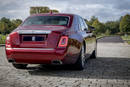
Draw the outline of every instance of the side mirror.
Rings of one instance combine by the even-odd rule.
[[[89,29],[85,28],[84,31],[87,31]]]
[[[92,33],[92,31],[91,30],[87,30],[86,33]]]
[[[85,33],[91,33],[92,31],[87,29],[86,27],[85,29],[83,30],[87,32]]]

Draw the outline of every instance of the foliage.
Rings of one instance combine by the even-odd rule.
[[[105,36],[106,36],[105,32],[104,34],[100,34],[96,35],[96,38],[99,39]]]
[[[124,35],[122,36],[121,36],[123,40],[125,40],[129,45],[130,43],[130,35]]]
[[[130,46],[130,41],[128,41],[127,42]]]
[[[91,26],[92,26],[93,22],[96,20],[97,20],[99,19],[94,16],[92,16],[90,20],[91,21],[86,21],[87,24]]]
[[[55,9],[51,9],[53,10],[49,10],[55,13],[59,13],[59,11]]]
[[[94,33],[96,34],[105,33],[105,27],[103,23],[99,22],[99,20],[97,19],[93,22],[92,26],[96,28],[94,29],[96,29]]]
[[[94,16],[93,15],[89,21],[86,21],[86,23],[90,26],[91,26],[95,27],[96,31],[94,32],[96,35],[104,33],[108,35],[109,35],[113,34],[111,35],[118,34],[129,33],[130,31],[130,15],[126,14],[125,16],[122,16],[118,19],[120,20],[113,21],[109,21],[105,23],[101,23],[98,19],[98,18]]]
[[[105,33],[105,35],[110,35],[111,33],[111,32],[108,28]]]
[[[130,32],[130,15],[128,14],[127,14],[121,19],[120,24],[120,32],[125,33],[126,33]]]
[[[17,27],[18,26],[22,23],[22,20],[18,19],[14,20],[12,20],[12,23],[15,24],[13,25]]]
[[[3,17],[2,19],[1,17],[0,24],[0,33],[3,34],[8,34],[9,33],[16,28],[22,23],[22,20],[18,19],[14,20],[11,20],[7,18]]]
[[[120,31],[119,28],[119,21],[109,21],[105,23],[105,28],[108,32],[109,29],[110,33],[111,34],[115,34],[119,32]]]
[[[93,33],[97,34],[95,35],[104,33],[108,35],[109,35],[113,34],[111,35],[118,34],[129,33],[130,31],[130,15],[126,14],[125,16],[122,16],[118,19],[120,20],[113,21],[109,21],[105,23],[101,23],[98,19],[98,18],[94,16],[90,17],[92,18],[88,21],[85,22],[90,26],[91,26],[95,27],[96,31]]]
[[[34,14],[43,13],[49,13],[51,11],[57,13],[59,13],[59,11],[55,9],[51,9],[48,7],[30,7],[30,15]]]
[[[121,36],[123,40],[130,40],[130,35],[124,35],[122,36]]]
[[[0,33],[0,44],[5,44],[5,40],[7,35],[1,35]]]

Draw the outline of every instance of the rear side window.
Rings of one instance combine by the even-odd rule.
[[[30,17],[26,20],[25,21],[22,26],[35,25],[56,25],[67,26],[69,21],[69,17],[65,16],[33,16],[35,17]]]
[[[80,27],[81,30],[84,31],[84,29],[88,29],[88,27],[83,18],[79,17]]]

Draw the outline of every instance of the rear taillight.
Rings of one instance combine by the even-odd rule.
[[[58,46],[59,47],[66,47],[68,43],[68,36],[62,36],[60,39]]]
[[[11,48],[10,38],[9,34],[6,39],[6,48]]]
[[[10,34],[6,39],[6,47],[17,47],[20,43],[19,38],[19,34],[16,32],[14,32]]]

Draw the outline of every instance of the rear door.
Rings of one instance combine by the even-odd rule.
[[[95,34],[94,36],[91,30],[91,32],[87,32],[89,29],[88,30],[88,25],[86,23],[83,18],[82,18],[84,26],[85,31],[84,29],[85,33],[86,32],[87,36],[85,40],[86,40],[86,46],[88,46],[87,50],[89,51],[89,54],[93,54],[92,53],[95,49],[96,44],[94,43],[96,43],[96,39]]]
[[[85,25],[84,24],[83,19],[80,17],[79,16],[80,27],[82,34],[84,41],[85,39],[85,43],[86,47],[85,45],[86,49],[86,52],[84,53],[89,54],[91,53],[91,47],[89,43],[90,36],[88,36],[90,35],[85,32],[85,29],[87,29]]]
[[[87,33],[88,27],[83,18],[80,17],[79,20],[80,20],[80,24],[82,32],[82,34],[86,43],[86,54],[91,55],[94,49],[94,40],[93,36],[91,32],[89,33]]]

